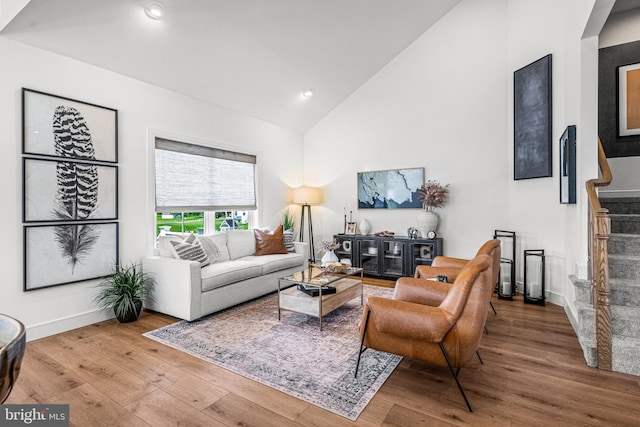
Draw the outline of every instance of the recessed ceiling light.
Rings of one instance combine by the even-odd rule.
[[[313,91],[310,89],[302,92],[302,96],[305,98],[309,98],[313,96]]]
[[[157,2],[152,2],[154,3],[149,3],[144,9],[146,15],[150,18],[156,20],[162,19],[164,12],[163,5]]]

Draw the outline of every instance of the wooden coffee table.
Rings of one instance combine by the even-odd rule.
[[[346,274],[326,273],[318,272],[314,275],[311,269],[278,280],[278,318],[281,319],[281,311],[285,310],[300,313],[319,318],[320,330],[322,330],[322,317],[355,298],[360,297],[361,306],[363,302],[363,290],[362,269],[352,268]],[[329,280],[328,285],[336,288],[336,293],[322,294],[318,296],[311,296],[297,289],[297,285],[300,283],[321,288],[319,279],[324,277]]]

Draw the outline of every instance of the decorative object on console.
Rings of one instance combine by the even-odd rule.
[[[358,192],[358,208],[362,209],[379,208],[416,208],[420,207],[420,203],[417,197],[418,190],[424,182],[424,168],[414,168],[410,169],[391,170],[367,172],[360,172],[357,174]]]
[[[318,245],[318,249],[325,252],[321,260],[323,265],[329,263],[338,262],[339,260],[334,251],[342,247],[341,243],[334,239],[333,241],[324,240]]]
[[[359,224],[360,234],[363,235],[368,235],[371,228],[369,223],[366,219],[362,219]]]
[[[576,204],[576,125],[570,125],[565,130],[560,139],[560,203]]]
[[[528,304],[545,305],[545,259],[544,250],[540,249],[536,249],[532,250],[524,250],[524,290],[523,288],[524,303]]]
[[[514,180],[544,177],[552,177],[552,55],[549,54],[514,72]]]
[[[156,281],[148,274],[142,271],[142,267],[134,264],[125,267],[117,265],[114,274],[100,283],[98,286],[99,291],[93,299],[100,309],[113,309],[116,318],[122,323],[127,323],[137,320],[140,314],[142,307],[142,300],[149,297],[151,290]]]
[[[516,292],[515,280],[516,268],[516,233],[511,231],[498,230],[494,230],[494,239],[500,240],[501,244],[501,250],[500,271],[497,282],[498,299],[512,300]]]
[[[300,229],[300,236],[299,241],[304,242],[305,214],[305,209],[307,213],[309,246],[309,262],[315,262],[315,256],[313,235],[313,231],[311,211],[311,205],[316,204],[320,202],[320,190],[317,188],[304,186],[294,189],[293,202],[297,204],[301,204]]]
[[[448,200],[449,184],[443,186],[437,180],[429,180],[419,188],[419,198],[423,207],[423,211],[419,212],[417,219],[420,232],[422,238],[428,238],[429,232],[437,230],[439,219],[434,210],[444,207]]]
[[[356,233],[357,227],[357,223],[355,222],[348,222],[347,225],[345,233],[347,235],[355,235]]]

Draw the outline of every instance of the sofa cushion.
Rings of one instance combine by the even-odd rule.
[[[195,235],[191,234],[185,238],[183,242],[175,241],[170,242],[173,248],[175,257],[184,260],[196,261],[199,262],[201,267],[203,267],[209,264],[209,259],[204,249]]]
[[[202,290],[203,292],[218,288],[229,284],[259,276],[262,274],[262,266],[253,262],[245,260],[235,260],[215,263],[202,268],[201,272],[202,284]]]
[[[304,263],[304,257],[302,254],[295,253],[277,254],[258,256],[253,256],[245,257],[237,261],[246,261],[251,263],[260,265],[262,269],[262,275],[264,275],[277,271],[298,266],[302,267]]]
[[[180,242],[184,241],[184,236],[177,234],[172,234],[170,235],[164,235],[158,236],[157,243],[158,254],[161,256],[171,258],[175,258],[175,253],[171,244],[171,242]]]
[[[230,259],[233,260],[243,257],[253,255],[255,252],[255,239],[253,230],[235,230],[226,232],[227,244]]]
[[[217,233],[212,235],[198,236],[200,242],[207,253],[210,263],[220,262],[229,260],[229,255],[226,243],[226,233]]]
[[[273,233],[269,233],[259,230],[254,230],[255,238],[255,255],[258,256],[273,254],[284,254],[288,253],[283,240],[283,227],[279,225]]]

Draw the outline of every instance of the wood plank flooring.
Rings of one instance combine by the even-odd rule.
[[[485,363],[462,370],[459,377],[475,412],[469,413],[448,370],[404,358],[355,423],[300,400],[143,337],[141,333],[176,322],[172,317],[145,311],[137,322],[125,325],[111,320],[28,343],[19,380],[7,403],[70,403],[71,426],[290,426],[448,426],[463,425],[512,426],[582,425],[605,426],[640,426],[640,377],[601,371],[586,366],[581,349],[563,308],[549,304],[544,307],[523,304],[522,298],[513,301],[493,300],[499,315],[489,314],[487,325],[489,334],[482,337],[480,351]]]

